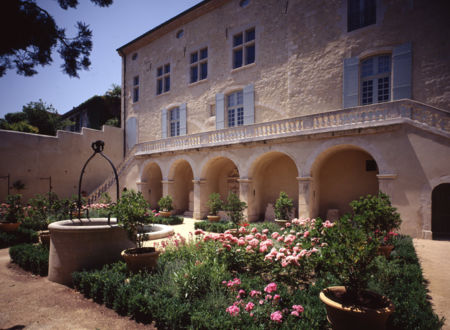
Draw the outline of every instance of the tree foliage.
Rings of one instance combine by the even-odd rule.
[[[71,124],[71,122],[66,120],[62,120],[60,116],[52,105],[47,105],[44,101],[40,100],[37,102],[30,102],[23,107],[22,112],[11,113],[5,114],[5,119],[0,119],[0,128],[2,129],[49,135],[56,135],[57,129],[62,129],[66,126]]]
[[[10,0],[2,2],[0,14],[0,26],[2,35],[0,45],[0,77],[4,75],[8,69],[15,69],[18,74],[26,76],[31,76],[37,73],[36,65],[46,66],[52,62],[52,53],[55,47],[63,60],[62,71],[72,77],[78,77],[78,70],[89,69],[90,63],[89,57],[92,49],[92,32],[84,22],[77,22],[76,26],[78,31],[75,37],[71,38],[67,37],[64,29],[59,27],[51,15],[44,9],[38,6],[34,0]],[[77,8],[78,0],[57,0],[62,9]],[[90,0],[95,4],[102,7],[111,5],[114,0]]]

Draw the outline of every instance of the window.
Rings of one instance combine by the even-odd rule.
[[[348,32],[376,23],[376,0],[348,0],[347,5],[347,14],[348,28]]]
[[[385,102],[389,101],[391,98],[391,55],[381,55],[379,56],[371,57],[361,62],[360,67],[361,86],[360,97],[360,104],[363,105]]]
[[[207,57],[208,59],[208,48],[204,48],[200,50],[192,53],[191,52],[190,59],[190,84],[207,78],[208,72]]]
[[[135,52],[132,56],[132,59],[133,61],[137,59],[138,58],[138,54],[136,53]]]
[[[232,55],[233,61],[233,69],[238,68],[255,62],[255,28],[252,28],[237,34],[233,36],[233,51]]]
[[[184,31],[185,30],[181,29],[176,33],[176,38],[179,39],[183,37],[184,35]]]
[[[243,95],[243,91],[238,91],[227,96],[227,119],[228,127],[242,126],[244,122],[244,118]]]
[[[135,76],[133,79],[133,101],[134,103],[139,101],[139,76]]]
[[[177,108],[170,109],[169,112],[169,122],[170,132],[170,136],[179,136],[180,134],[180,110],[178,106]]]
[[[156,93],[157,95],[170,91],[170,63],[169,63],[159,67],[157,69],[157,88]]]
[[[241,0],[239,4],[240,7],[244,8],[248,6],[250,2],[250,0]]]

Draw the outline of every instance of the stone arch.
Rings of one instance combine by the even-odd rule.
[[[266,209],[270,203],[273,207],[281,191],[285,191],[293,201],[295,210],[298,210],[298,184],[296,179],[299,173],[297,165],[293,157],[284,152],[276,151],[270,151],[261,155],[252,162],[249,171],[249,176],[251,179],[248,202],[248,210],[249,220],[264,220]],[[297,214],[294,210],[293,217]]]
[[[316,148],[314,150],[309,156],[303,168],[302,175],[303,177],[307,177],[312,176],[312,168],[319,156],[331,148],[343,145],[346,145],[358,148],[365,151],[370,154],[377,164],[380,174],[389,174],[394,173],[393,171],[384,159],[381,153],[376,147],[371,144],[367,142],[367,139],[361,138],[353,138],[344,137],[340,138],[326,141]]]
[[[271,147],[269,147],[252,150],[253,151],[245,162],[240,168],[241,178],[252,178],[254,174],[255,168],[256,163],[257,165],[257,160],[267,154],[272,152],[276,152],[284,154],[291,159],[292,159],[296,167],[298,173],[301,173],[300,169],[298,165],[297,157],[290,152],[292,150],[292,146],[290,145],[285,146],[281,145],[277,146],[276,151],[273,151]]]
[[[446,175],[448,176],[444,176],[430,180],[429,184],[425,185],[421,192],[420,205],[421,203],[420,210],[422,217],[423,224],[422,231],[422,238],[431,239],[433,238],[432,227],[432,194],[435,188],[442,184],[446,184],[450,183],[450,175]]]
[[[186,212],[192,213],[194,200],[193,189],[193,184],[194,174],[191,164],[187,159],[179,158],[172,162],[169,171],[167,185],[168,183],[168,194],[173,198],[174,214],[183,214]],[[186,215],[192,216],[192,214],[188,214]]]
[[[162,181],[162,172],[161,167],[159,163],[155,161],[150,160],[145,162],[141,168],[140,181],[137,186],[140,186],[140,190],[144,196],[145,199],[149,202],[150,206],[154,209],[158,208],[158,202],[161,197],[163,192]]]
[[[171,158],[170,162],[167,167],[166,172],[166,176],[163,175],[163,180],[165,179],[169,180],[173,180],[174,176],[174,171],[178,163],[184,161],[188,163],[193,173],[193,177],[198,177],[197,168],[194,161],[187,155],[181,155],[183,156],[178,156]]]
[[[324,218],[332,217],[331,220],[335,220],[338,216],[351,211],[349,204],[351,201],[368,194],[377,194],[379,190],[379,185],[377,176],[379,173],[378,164],[371,154],[364,149],[354,145],[345,144],[343,145],[336,145],[321,152],[317,157],[310,169],[311,176],[314,178],[312,188],[312,215]]]

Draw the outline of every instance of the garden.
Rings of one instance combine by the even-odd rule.
[[[333,328],[360,329],[362,323],[366,329],[440,329],[444,322],[433,312],[429,302],[424,278],[410,237],[396,234],[402,220],[385,194],[366,196],[351,203],[353,212],[334,222],[318,219],[289,219],[290,204],[286,195],[280,195],[276,217],[286,221],[277,223],[272,222],[246,223],[242,213],[246,206],[232,193],[223,204],[212,195],[209,211],[226,210],[228,220],[197,222],[195,231],[188,238],[176,235],[155,245],[158,252],[157,262],[141,271],[131,269],[123,260],[95,269],[81,270],[72,274],[74,288],[95,301],[143,323],[153,323],[157,328],[178,329],[272,329],[326,329]],[[146,235],[139,235],[139,226],[165,220],[169,224],[181,221],[175,216],[161,217],[160,211],[168,211],[172,208],[170,196],[165,196],[161,202],[159,211],[149,209],[141,194],[130,191],[116,204],[106,202],[96,206],[86,206],[92,216],[105,216],[112,213],[138,247],[143,247]],[[17,243],[28,242],[10,247],[11,259],[22,267],[43,276],[48,265],[48,248],[37,242],[37,233],[29,241],[16,233]],[[30,213],[24,213],[19,231],[45,229],[42,215],[40,221],[28,219]],[[11,208],[12,199],[7,207],[2,205],[2,219],[7,220],[9,210],[26,210],[30,205]],[[339,311],[332,311],[332,305],[338,305],[351,320],[343,326],[340,321]],[[381,321],[362,321],[360,314],[383,314]],[[45,221],[66,216],[50,210]],[[45,210],[53,209],[46,205]]]

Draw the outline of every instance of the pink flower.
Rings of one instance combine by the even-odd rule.
[[[309,231],[305,231],[303,235],[304,238],[307,238],[309,235]]]
[[[334,226],[336,224],[329,222],[331,221],[327,220],[323,223],[323,227],[328,228],[330,228]]]
[[[197,235],[203,235],[206,233],[203,231],[204,230],[198,229],[194,231],[194,234]]]
[[[282,297],[278,294],[275,294],[273,298],[273,300],[278,300]]]
[[[272,315],[270,316],[271,320],[276,322],[278,323],[282,323],[282,320],[283,316],[281,312],[280,311],[276,311],[270,314]]]
[[[285,227],[287,228],[291,226],[291,223],[287,222],[286,221]]]
[[[274,239],[276,239],[281,235],[277,232],[273,232],[275,233],[272,233],[271,237]]]
[[[252,290],[251,289],[250,296],[252,297],[260,295],[261,293],[260,291]]]
[[[267,251],[268,249],[267,245],[265,245],[261,244],[259,250],[260,253],[263,253]]]
[[[299,317],[299,313],[296,311],[292,311],[291,314],[292,315]]]
[[[239,233],[245,233],[246,232],[246,228],[244,227],[240,227],[239,229]]]
[[[263,305],[264,304],[264,300],[260,299],[262,300],[259,300],[259,305]]]
[[[272,295],[269,294],[265,296],[265,300],[267,301],[272,299]]]
[[[246,245],[246,243],[244,239],[240,238],[237,243],[239,245],[237,246],[242,246]]]
[[[294,305],[293,304],[292,309],[295,311],[299,313],[301,313],[305,310],[304,309],[302,305]]]
[[[256,227],[254,227],[251,229],[251,233],[254,233],[252,234],[257,233],[257,231],[258,231]]]
[[[265,292],[269,293],[273,292],[277,290],[277,284],[273,282],[269,284],[264,288],[264,289]]]
[[[238,306],[234,305],[230,306],[226,309],[226,313],[227,312],[232,316],[236,316],[238,315],[240,310]]]
[[[262,232],[264,234],[268,234],[269,230],[267,229],[263,229]]]
[[[245,309],[247,312],[251,312],[249,311],[253,310],[254,306],[255,306],[253,302],[248,302],[246,306],[245,305]]]
[[[253,239],[249,241],[249,245],[251,245],[253,247],[257,247],[259,243],[259,240],[255,238],[256,239]]]

